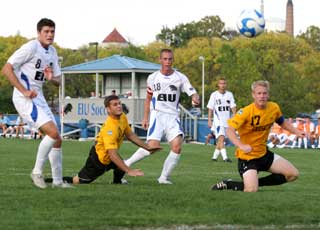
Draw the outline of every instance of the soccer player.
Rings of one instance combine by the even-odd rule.
[[[238,160],[238,169],[243,181],[224,180],[216,184],[211,188],[214,190],[220,190],[229,189],[247,192],[257,192],[260,186],[265,186],[278,185],[296,180],[299,174],[298,170],[288,161],[280,156],[268,150],[266,145],[269,132],[273,123],[276,122],[283,128],[300,137],[305,136],[304,132],[294,128],[291,124],[285,121],[278,104],[268,101],[269,95],[269,81],[254,81],[251,87],[252,91],[253,103],[239,110],[234,117],[228,120],[229,126],[227,130],[227,135],[233,143],[237,146],[236,153]],[[259,178],[257,174],[261,171],[269,171],[271,174],[265,177]],[[239,140],[236,134],[237,129],[240,138]]]
[[[162,149],[159,147],[150,147],[141,140],[139,139],[137,135],[133,133],[128,123],[127,116],[123,113],[121,101],[117,95],[110,95],[105,98],[104,102],[108,115],[108,116],[105,122],[96,138],[95,143],[90,150],[89,155],[84,166],[80,171],[76,177],[64,177],[64,179],[70,183],[77,184],[87,184],[92,182],[107,171],[113,168],[114,172],[113,184],[122,184],[121,180],[126,172],[129,176],[143,176],[144,174],[140,169],[132,169],[127,166],[119,155],[118,152],[124,138],[125,137],[140,147],[144,148],[147,151],[153,152]],[[50,178],[45,180],[50,182]]]
[[[315,126],[313,122],[311,121],[310,117],[306,117],[305,120],[304,126],[304,130],[306,133],[306,137],[303,139],[305,148],[307,148],[308,144],[308,139],[309,141],[312,149],[313,148],[314,150],[315,146],[315,138],[316,140],[315,131]]]
[[[215,150],[212,157],[212,161],[217,161],[218,156],[221,154],[224,162],[232,162],[227,156],[227,154],[225,146],[225,142],[226,130],[228,126],[227,121],[231,116],[231,112],[233,117],[236,112],[236,106],[234,98],[231,92],[226,90],[227,86],[227,81],[222,77],[217,80],[217,87],[218,89],[211,94],[207,105],[208,111],[208,125],[210,129],[214,124],[216,139],[217,137],[217,142]],[[213,125],[212,123],[212,116],[213,117]]]
[[[51,19],[43,18],[37,24],[37,39],[29,41],[20,48],[11,56],[3,67],[2,72],[14,87],[13,95],[12,99],[16,109],[25,122],[32,124],[35,128],[39,129],[46,135],[39,145],[35,164],[31,174],[34,185],[42,189],[47,187],[42,175],[45,163],[48,157],[51,165],[53,180],[52,186],[66,188],[70,186],[62,181],[62,162],[61,139],[55,119],[47,103],[42,91],[43,82],[47,81],[59,86],[60,82],[61,71],[58,62],[58,58],[56,50],[52,45],[54,40],[55,32],[55,24]]]
[[[180,126],[179,111],[178,107],[181,92],[185,92],[192,97],[192,101],[195,105],[199,105],[199,96],[185,75],[173,69],[172,66],[174,59],[173,51],[169,49],[161,49],[160,56],[161,69],[150,75],[147,80],[147,96],[144,105],[144,117],[141,125],[146,129],[148,128],[147,139],[148,144],[153,147],[159,147],[161,140],[164,134],[170,145],[170,151],[164,163],[161,175],[158,179],[159,184],[172,184],[169,178],[171,173],[179,161],[184,134]],[[140,148],[124,162],[129,166],[142,159],[150,155],[150,152]]]

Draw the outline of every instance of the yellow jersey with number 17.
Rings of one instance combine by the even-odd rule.
[[[239,110],[235,116],[228,120],[228,124],[232,127],[237,130],[240,137],[240,141],[251,146],[253,150],[249,153],[245,153],[237,147],[236,151],[236,157],[245,160],[250,160],[262,157],[266,154],[266,144],[270,129],[274,122],[277,122],[278,124],[282,124],[284,120],[281,111],[277,103],[271,102],[267,102],[266,108],[262,109],[257,108],[254,103],[251,104]]]

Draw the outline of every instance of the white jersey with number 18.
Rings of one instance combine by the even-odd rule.
[[[185,92],[189,97],[197,92],[190,83],[187,77],[183,74],[175,70],[171,75],[163,75],[160,71],[156,71],[150,75],[147,80],[147,92],[152,95],[152,99],[150,107],[152,112],[153,110],[176,115],[179,114],[179,108],[178,108],[180,97],[181,92]]]

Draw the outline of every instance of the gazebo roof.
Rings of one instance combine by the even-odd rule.
[[[150,73],[160,69],[161,65],[125,56],[118,55],[114,55],[109,57],[79,64],[62,68],[62,72],[65,74],[78,73],[105,73],[126,72],[143,72]]]

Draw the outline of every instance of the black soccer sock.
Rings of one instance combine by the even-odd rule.
[[[118,168],[116,168],[115,170],[114,168],[113,175],[114,173],[113,182],[115,184],[121,184],[121,180],[124,176],[125,174],[126,173]]]
[[[287,182],[287,181],[284,175],[280,174],[271,174],[267,176],[262,178],[259,178],[259,186],[266,186],[279,185]]]
[[[63,177],[63,181],[67,181],[65,182],[72,184],[73,182],[73,177]],[[53,182],[53,178],[46,178],[44,179],[46,183],[52,183]]]
[[[230,189],[237,191],[243,191],[244,189],[244,183],[239,181],[228,181],[227,184],[227,188]]]
[[[63,181],[64,181],[70,184],[73,184],[73,177],[63,177]]]

